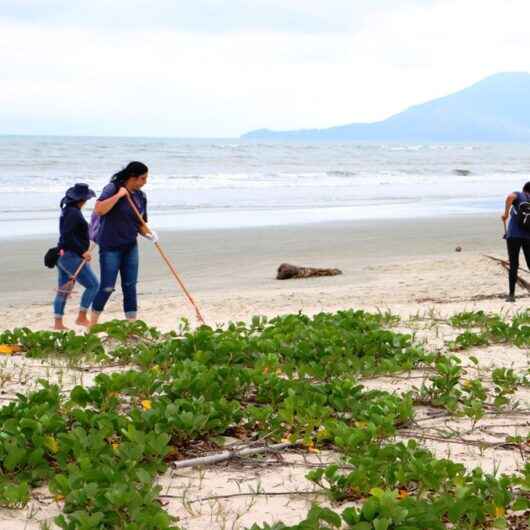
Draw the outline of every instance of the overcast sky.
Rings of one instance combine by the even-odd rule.
[[[232,137],[255,128],[285,129],[329,126],[382,119],[409,106],[451,93],[494,73],[505,71],[530,71],[530,4],[529,0],[233,0],[56,0],[0,0],[0,133],[207,137]]]

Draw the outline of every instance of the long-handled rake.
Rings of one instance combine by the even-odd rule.
[[[198,321],[202,324],[206,324],[201,314],[197,305],[183,283],[173,265],[163,250],[161,246],[157,241],[154,244],[160,254],[162,258],[165,262],[181,288],[187,298],[194,308],[195,310]],[[147,224],[144,220],[133,201],[130,195],[131,194],[127,194],[127,198],[131,207],[141,224],[146,229],[150,232],[149,226]]]

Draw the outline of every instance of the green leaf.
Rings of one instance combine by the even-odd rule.
[[[519,497],[514,503],[511,509],[514,511],[520,511],[528,509],[530,507],[530,503],[529,499],[523,497]]]
[[[70,396],[73,401],[81,406],[85,406],[89,402],[90,398],[89,394],[84,387],[77,385],[71,392]]]
[[[373,528],[373,526],[367,522],[359,522],[352,527],[352,530],[372,530]]]
[[[342,513],[342,517],[345,522],[349,525],[351,526],[359,522],[359,515],[356,508],[349,507],[351,508],[346,508]]]
[[[374,530],[386,530],[390,527],[391,521],[390,519],[386,518],[378,518],[373,521]]]
[[[379,503],[376,497],[372,497],[367,499],[363,505],[361,510],[364,517],[367,521],[372,521],[378,513]]]
[[[3,463],[3,467],[8,471],[13,471],[23,460],[26,455],[26,451],[19,447],[15,446],[11,446],[8,450],[8,454]]]
[[[141,483],[148,484],[152,481],[152,478],[150,474],[144,469],[140,468],[136,470],[136,474]]]

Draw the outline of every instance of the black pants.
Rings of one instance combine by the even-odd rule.
[[[521,238],[507,238],[507,246],[510,265],[509,276],[509,291],[510,295],[514,295],[519,264],[519,256],[521,247],[522,247],[526,262],[530,270],[530,240]]]

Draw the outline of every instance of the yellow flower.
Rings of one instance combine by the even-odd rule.
[[[11,344],[0,344],[0,354],[9,355],[22,351],[22,349],[20,346]]]
[[[501,506],[495,506],[495,515],[497,518],[504,517],[505,513],[505,508]]]
[[[403,489],[399,489],[398,497],[399,499],[403,499],[409,496],[409,492],[406,489],[402,488]]]
[[[141,404],[144,410],[151,410],[152,406],[151,400],[143,400],[142,399]]]
[[[362,429],[366,428],[368,425],[369,424],[365,421],[356,421],[355,424],[356,427]]]
[[[281,439],[281,442],[284,443],[291,443],[291,438],[290,440],[291,433],[287,432],[286,432]]]
[[[313,440],[311,440],[306,446],[307,448],[309,453],[318,453],[321,451],[315,447]]]
[[[55,454],[59,451],[59,442],[52,436],[47,436],[45,440],[45,445],[50,451],[51,452]]]
[[[111,444],[113,449],[116,450],[120,447],[120,443],[116,442],[114,442]]]

